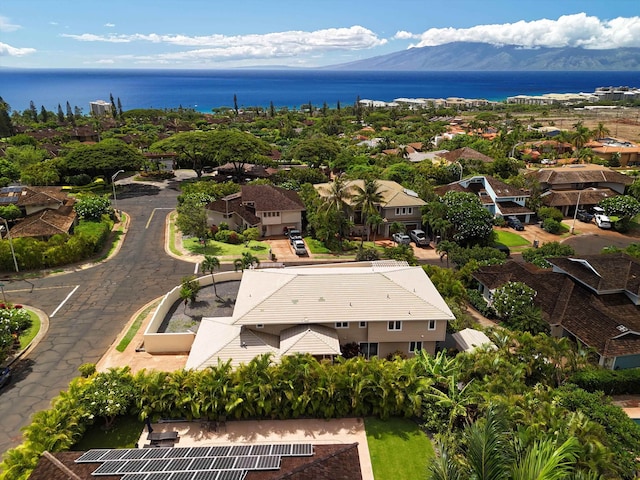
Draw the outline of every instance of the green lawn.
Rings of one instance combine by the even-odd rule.
[[[417,480],[426,478],[426,471],[428,464],[434,457],[433,448],[427,436],[421,431],[416,423],[408,419],[394,418],[384,421],[373,418],[366,418],[365,424],[367,439],[375,480],[387,480],[408,479]]]
[[[499,230],[495,230],[496,236],[496,242],[503,244],[509,247],[525,246],[531,244],[528,240],[517,234],[509,231]]]
[[[20,348],[21,350],[27,347],[29,344],[37,334],[39,332],[41,324],[38,315],[34,312],[30,310],[27,310],[33,322],[31,327],[20,336]]]
[[[98,448],[134,448],[138,441],[145,424],[134,416],[129,416],[125,417],[118,417],[114,426],[110,430],[106,431],[103,429],[104,419],[96,419],[96,423],[88,428],[83,437],[71,448],[74,450],[86,450]]]
[[[245,246],[244,242],[238,245],[234,245],[210,240],[206,242],[206,248],[200,243],[198,239],[194,237],[183,239],[183,244],[184,248],[194,254],[220,256],[228,256],[240,258],[243,252],[249,252],[260,259],[268,259],[269,246],[267,243],[254,241],[250,242],[249,247]]]
[[[305,240],[311,254],[330,254],[333,252],[325,246],[324,243],[316,239],[310,237],[306,237]]]
[[[117,352],[123,352],[127,347],[138,331],[143,321],[151,311],[152,309],[156,308],[159,302],[155,302],[147,308],[141,313],[138,316],[134,321],[124,337],[122,339],[116,347]]]

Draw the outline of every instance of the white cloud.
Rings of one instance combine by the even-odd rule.
[[[407,31],[398,31],[393,37],[393,39],[405,40],[408,39],[420,39],[420,35],[419,34],[417,35]]]
[[[588,16],[584,13],[560,16],[557,20],[544,19],[503,24],[480,25],[464,29],[446,28],[430,29],[417,36],[420,40],[414,47],[432,46],[455,42],[477,42],[498,45],[515,45],[528,48],[545,47],[580,47],[592,49],[608,49],[622,47],[640,47],[640,17],[620,17],[609,20],[602,20],[593,16]],[[402,32],[406,39],[408,32]]]
[[[313,31],[292,31],[258,34],[231,36],[219,35],[197,36],[149,34],[115,35],[97,35],[88,33],[77,35],[63,34],[64,37],[86,42],[101,42],[118,43],[147,42],[188,47],[199,47],[195,50],[162,55],[158,58],[238,58],[242,57],[261,58],[294,56],[303,53],[336,50],[358,50],[371,48],[386,44],[388,40],[379,38],[372,31],[360,26],[353,26],[348,28],[336,28]]]
[[[105,23],[104,26],[110,28],[114,28],[116,25],[112,23]]]
[[[32,48],[19,48],[13,47],[7,44],[0,42],[0,57],[5,56],[11,56],[20,57],[26,55],[31,54],[36,52],[36,50]]]
[[[12,32],[17,30],[21,28],[21,25],[11,24],[9,18],[2,16],[0,16],[0,31],[5,32]]]
[[[101,64],[110,65],[115,63],[116,62],[112,59],[102,59],[97,61],[93,63],[97,64]]]

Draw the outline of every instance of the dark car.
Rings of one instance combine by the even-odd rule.
[[[11,380],[11,371],[9,367],[5,367],[5,368],[0,369],[0,388],[1,388],[9,384]]]
[[[578,209],[576,213],[576,218],[581,221],[584,222],[589,223],[593,221],[594,215],[583,209]]]
[[[517,231],[523,231],[524,227],[520,220],[517,217],[513,216],[507,216],[506,219],[507,225]]]
[[[302,238],[300,230],[296,229],[289,229],[287,232],[287,237],[288,237],[291,244],[293,245],[294,241],[297,240],[301,240]]]
[[[409,236],[414,243],[419,247],[425,247],[429,245],[429,239],[424,231],[419,229],[414,229],[409,232]]]
[[[508,257],[510,257],[510,250],[506,245],[502,244],[495,244],[491,247],[502,252]]]

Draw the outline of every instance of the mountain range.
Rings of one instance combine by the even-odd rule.
[[[640,71],[640,48],[630,47],[602,50],[585,49],[573,47],[557,48],[542,48],[529,49],[511,45],[497,46],[484,43],[455,42],[436,46],[415,48],[362,60],[325,67],[334,70],[361,70],[382,71],[387,70],[410,71],[452,71],[457,70],[478,71]]]

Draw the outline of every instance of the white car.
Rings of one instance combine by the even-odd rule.
[[[612,227],[610,219],[607,215],[596,214],[594,217],[595,222],[598,227],[602,229],[611,229]]]
[[[392,235],[392,238],[395,243],[399,245],[409,245],[411,240],[411,239],[408,234],[402,233],[396,233]]]
[[[600,207],[593,207],[594,215],[594,220],[597,226],[602,229],[611,229],[612,227],[611,221],[609,217],[605,213],[604,209]]]

